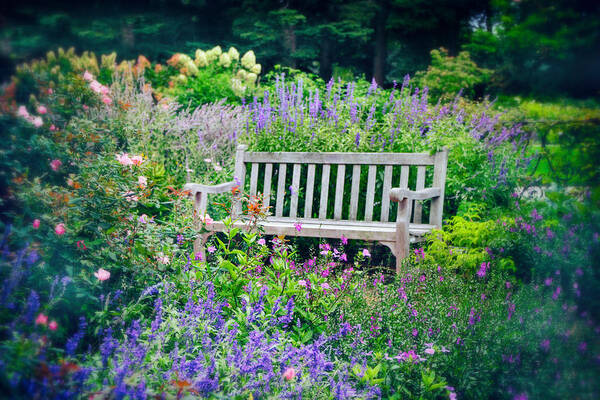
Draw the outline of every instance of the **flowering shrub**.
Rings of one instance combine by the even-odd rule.
[[[492,204],[507,204],[509,191],[515,186],[527,162],[520,146],[526,139],[519,126],[503,127],[498,121],[499,115],[490,117],[485,109],[465,109],[458,98],[449,104],[429,105],[427,89],[411,88],[408,76],[400,88],[394,87],[391,91],[381,90],[374,81],[370,86],[363,82],[350,82],[345,84],[331,80],[325,88],[305,90],[302,80],[286,83],[284,75],[278,77],[273,89],[265,92],[262,102],[257,99],[245,106],[248,110],[247,139],[252,151],[345,151],[434,152],[445,146],[450,150],[446,186],[447,212],[454,213],[460,201],[477,201]]]
[[[224,53],[219,45],[206,51],[196,49],[194,60],[188,54],[176,53],[167,61],[168,67],[157,64],[153,70],[149,70],[146,74],[159,96],[167,96],[177,100],[180,104],[189,105],[195,108],[207,103],[211,103],[226,99],[231,103],[239,103],[243,99],[253,94],[258,85],[258,77],[262,70],[261,65],[256,63],[256,58],[252,50],[248,51],[240,59],[240,53],[232,46]]]

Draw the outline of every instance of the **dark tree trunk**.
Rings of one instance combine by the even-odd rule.
[[[326,38],[322,38],[321,42],[320,61],[320,66],[319,70],[321,78],[327,82],[332,76],[331,46],[330,39]]]
[[[385,0],[380,2],[377,13],[374,20],[375,24],[374,29],[374,36],[375,44],[373,62],[373,77],[377,83],[381,86],[384,84],[385,76],[385,67],[387,55],[387,43],[386,26],[388,11],[388,4]]]
[[[294,26],[289,26],[284,29],[283,35],[284,37],[284,45],[287,52],[284,56],[285,63],[292,68],[297,68],[296,59],[294,58],[294,54],[297,49],[297,44],[296,35],[295,31]]]

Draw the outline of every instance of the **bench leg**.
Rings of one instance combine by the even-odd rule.
[[[399,202],[398,217],[396,225],[396,273],[400,275],[402,260],[409,255],[409,213],[409,204],[410,200],[408,198],[404,198]]]

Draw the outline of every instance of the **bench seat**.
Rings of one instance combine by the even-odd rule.
[[[265,221],[260,221],[260,226],[264,229],[264,233],[268,235],[279,235],[305,237],[317,237],[339,239],[342,235],[349,239],[355,239],[368,241],[391,242],[396,240],[396,223],[392,222],[383,222],[339,221],[330,220],[322,221],[315,219],[299,219],[293,222],[288,219],[272,217],[268,217]],[[427,224],[415,224],[411,223],[409,226],[410,242],[413,243],[423,240],[423,236],[430,232],[436,226]],[[225,224],[221,221],[215,221],[206,228],[213,232],[221,232],[225,230]],[[242,229],[249,229],[249,221],[235,221],[232,226]],[[301,227],[300,232],[296,227],[296,223],[299,223]]]

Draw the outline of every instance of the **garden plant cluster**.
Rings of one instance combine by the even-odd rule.
[[[600,223],[596,199],[587,188],[571,195],[550,192],[544,199],[529,199],[524,193],[535,180],[531,173],[536,154],[530,133],[488,102],[476,102],[459,97],[431,102],[427,87],[418,86],[408,77],[386,90],[369,81],[324,80],[295,70],[262,71],[253,52],[217,47],[190,55],[178,53],[162,64],[144,58],[117,62],[117,56],[59,50],[19,67],[0,97],[1,166],[0,311],[0,392],[11,398],[91,399],[278,398],[370,399],[597,398],[600,394],[600,298],[597,294],[600,252]],[[265,218],[249,196],[218,195],[211,199],[200,230],[195,229],[191,202],[182,188],[187,181],[214,184],[232,180],[234,155],[238,143],[257,151],[434,152],[445,146],[449,151],[444,226],[412,249],[397,277],[376,244],[339,239],[315,241],[265,236],[258,226],[246,233],[236,229],[228,215],[235,198],[254,219]],[[223,218],[229,229],[208,239],[205,257],[193,251],[193,241],[214,221]]]

